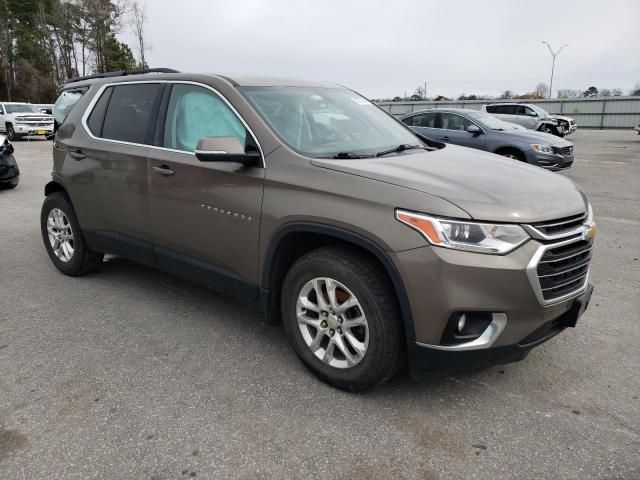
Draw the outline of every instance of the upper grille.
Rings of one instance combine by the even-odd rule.
[[[573,146],[571,145],[572,146],[562,147],[553,147],[554,152],[557,154],[564,156],[569,156],[573,155]]]
[[[587,215],[588,214],[585,213],[554,220],[530,224],[535,229],[546,235],[553,235],[572,230],[581,225],[585,222]]]
[[[543,298],[547,301],[553,300],[570,294],[583,288],[586,282],[592,253],[593,242],[589,240],[580,240],[569,244],[551,248],[545,251],[540,260],[537,267],[537,273]]]

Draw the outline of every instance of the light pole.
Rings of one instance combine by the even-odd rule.
[[[556,58],[560,53],[564,47],[569,46],[566,44],[562,45],[558,50],[554,52],[551,46],[548,42],[544,41],[541,42],[546,45],[552,57],[552,66],[550,83],[549,90],[549,99],[551,99],[552,95],[553,78],[554,74],[555,62]]]

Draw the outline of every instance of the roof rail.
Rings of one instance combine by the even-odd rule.
[[[72,78],[64,81],[64,84],[74,83],[76,82],[93,79],[106,78],[123,76],[140,74],[153,73],[181,73],[178,71],[173,69],[167,68],[147,68],[143,69],[124,70],[101,73],[92,75]]]

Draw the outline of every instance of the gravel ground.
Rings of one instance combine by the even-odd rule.
[[[576,162],[567,175],[582,185],[593,203],[599,229],[592,275],[596,288],[590,307],[576,329],[567,331],[535,350],[522,362],[473,373],[435,376],[417,384],[402,375],[374,392],[362,395],[347,394],[320,383],[303,368],[288,347],[280,327],[266,326],[249,307],[182,281],[119,259],[110,259],[99,272],[80,279],[59,275],[45,254],[39,230],[39,211],[51,167],[50,142],[37,140],[14,144],[22,175],[18,189],[0,192],[0,479],[52,479],[315,478],[534,479],[640,478],[640,259],[640,138],[631,131],[580,131],[568,138],[575,143]]]

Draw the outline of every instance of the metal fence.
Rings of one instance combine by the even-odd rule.
[[[482,105],[489,103],[510,102],[529,103],[536,104],[550,113],[569,116],[575,119],[578,126],[584,128],[631,128],[640,124],[640,96],[624,97],[582,98],[539,100],[499,100],[451,101],[377,102],[380,107],[394,115],[398,116],[429,108],[465,108],[479,110]]]

